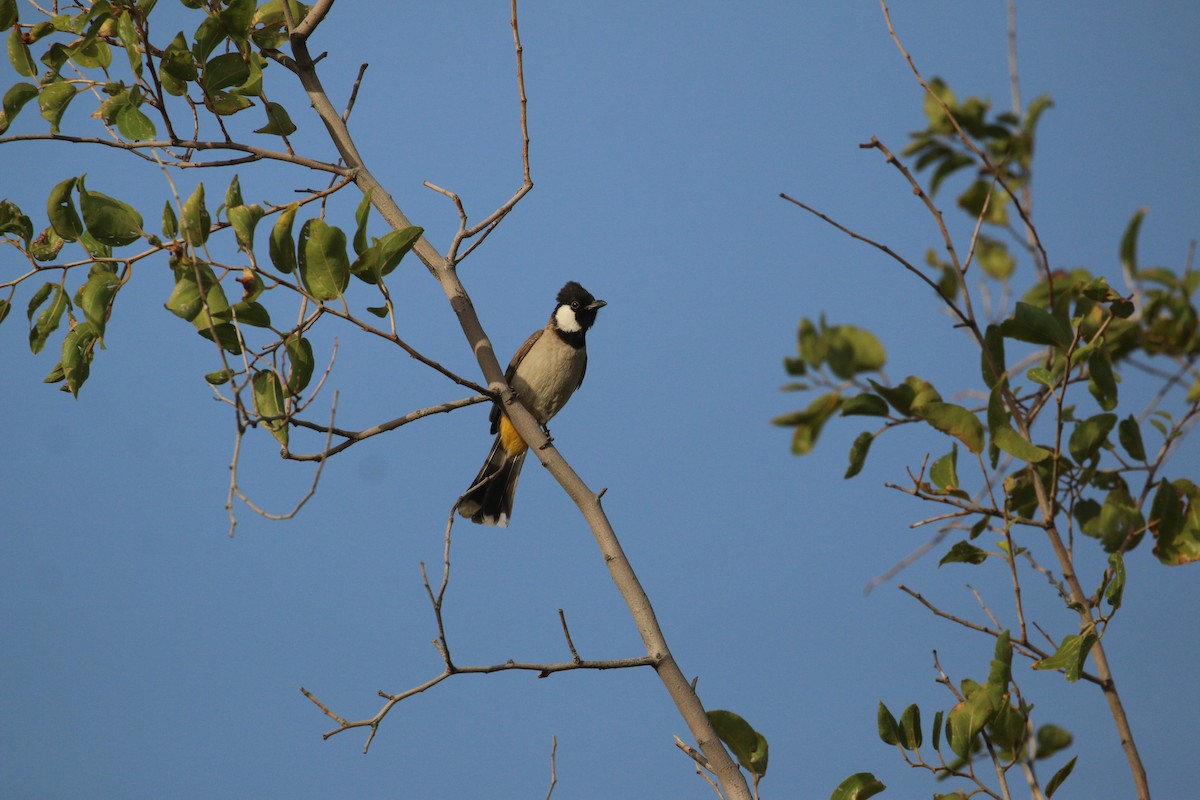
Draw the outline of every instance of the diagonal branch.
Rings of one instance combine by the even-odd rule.
[[[518,433],[580,509],[595,538],[611,576],[628,607],[646,647],[647,656],[731,800],[749,800],[752,796],[743,774],[722,745],[696,693],[674,659],[650,603],[600,503],[599,495],[591,490],[552,445],[539,424],[518,401],[504,379],[504,373],[457,272],[458,262],[442,254],[422,235],[412,249],[440,285],[476,357],[490,390],[505,403],[506,412]],[[412,223],[364,163],[345,124],[325,93],[304,37],[294,35],[290,41],[296,72],[313,106],[359,187],[393,228],[409,227]],[[375,732],[383,711],[373,721],[364,722]],[[519,28],[513,24],[515,44],[520,49]],[[516,0],[512,1],[512,20],[517,18]]]
[[[414,411],[401,417],[357,431],[352,431],[319,424],[300,419],[291,419],[292,425],[341,437],[345,440],[332,447],[328,445],[321,452],[310,454],[299,454],[288,451],[283,454],[284,458],[299,461],[314,461],[321,462],[360,441],[401,427],[422,418],[436,414],[449,412],[482,402],[488,402],[491,398],[485,395],[477,395],[448,402]]]

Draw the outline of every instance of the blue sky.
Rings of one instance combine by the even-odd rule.
[[[801,315],[869,326],[887,343],[891,378],[921,373],[946,390],[978,387],[977,358],[921,286],[881,256],[777,199],[784,190],[919,261],[937,233],[893,169],[857,145],[875,135],[897,152],[922,124],[921,95],[872,3],[523,3],[521,13],[535,189],[460,271],[493,342],[506,355],[547,318],[557,288],[574,278],[608,302],[590,339],[587,383],[552,426],[558,447],[604,501],[685,673],[694,676],[707,707],[737,710],[771,740],[766,796],[826,797],[848,773],[872,770],[898,798],[950,790],[909,769],[875,737],[875,705],[920,703],[927,719],[952,702],[933,681],[932,649],[956,679],[985,676],[992,642],[933,618],[889,584],[864,598],[863,586],[927,539],[907,525],[934,512],[882,487],[943,442],[908,431],[879,442],[858,479],[841,479],[856,425],[831,423],[816,454],[799,460],[769,419],[802,401],[779,390]],[[457,677],[396,708],[364,757],[360,731],[321,740],[332,724],[299,694],[301,684],[348,718],[372,716],[381,690],[399,692],[441,671],[418,564],[440,565],[444,519],[489,447],[483,406],[437,417],[355,446],[327,466],[316,496],[293,522],[267,522],[243,508],[232,540],[225,510],[233,417],[201,380],[218,366],[211,346],[161,307],[172,287],[166,263],[144,263],[121,296],[90,379],[77,401],[40,382],[55,358],[29,355],[21,312],[0,325],[3,532],[0,565],[1,794],[8,797],[543,797],[549,784],[551,737],[557,737],[557,797],[699,797],[708,791],[671,743],[687,732],[651,671]],[[1018,8],[1023,99],[1047,92],[1056,103],[1040,125],[1034,208],[1052,263],[1118,277],[1117,243],[1131,214],[1145,205],[1141,261],[1179,268],[1200,229],[1200,171],[1193,134],[1200,125],[1200,8],[1188,4],[1096,2],[1083,7],[1027,3]],[[350,124],[366,159],[399,203],[442,249],[458,223],[451,205],[421,181],[457,190],[475,218],[504,201],[521,182],[507,3],[374,4],[341,2],[313,41],[328,89],[343,104],[361,60],[371,62]],[[564,495],[531,459],[507,531],[456,526],[446,625],[458,664],[567,660],[556,610],[563,608],[584,658],[640,656],[640,642],[586,528]],[[1190,734],[1200,697],[1191,673],[1200,656],[1193,611],[1200,596],[1192,570],[1160,568],[1145,546],[1131,555],[1127,602],[1105,641],[1156,794],[1185,797],[1198,777]],[[1004,3],[909,2],[891,9],[900,34],[925,76],[942,75],[956,91],[1009,105]],[[362,428],[465,393],[394,349],[333,325],[316,342],[320,362],[339,341],[338,359],[314,416],[323,419],[336,388],[339,425]],[[1017,678],[1041,721],[1072,729],[1080,762],[1059,797],[1131,796],[1126,766],[1098,690],[1019,667]],[[7,144],[2,194],[34,214],[55,182],[87,171],[89,188],[134,200],[155,221],[167,192],[160,174],[104,150]],[[402,336],[452,369],[476,376],[473,358],[435,282],[412,260],[391,279]],[[945,566],[928,557],[901,578],[947,609],[979,619],[968,581],[1011,619],[998,569]],[[249,493],[282,512],[306,491],[312,468],[282,461],[266,434],[249,438],[240,469]],[[242,169],[247,201],[280,200],[326,179],[295,168]],[[267,85],[300,127],[296,142],[330,158],[318,121],[275,67]],[[1048,592],[1031,601],[1056,636],[1072,631]],[[182,194],[202,179],[218,197],[229,173],[176,175]],[[1168,472],[1196,477],[1200,451],[1189,441]],[[347,228],[356,198],[345,194],[329,210]],[[198,24],[171,4],[162,32]],[[1083,543],[1081,560],[1094,584],[1103,557]],[[44,129],[30,109],[19,130]],[[1027,263],[1014,281],[1019,291],[1032,280]],[[959,237],[970,224],[948,212]]]

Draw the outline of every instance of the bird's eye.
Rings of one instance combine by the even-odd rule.
[[[580,302],[577,300],[570,302],[570,307],[573,311],[577,311],[580,307]]]

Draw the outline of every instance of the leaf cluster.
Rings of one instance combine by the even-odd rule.
[[[1048,759],[1071,746],[1074,737],[1058,725],[1044,724],[1035,728],[1032,715],[1033,706],[1025,701],[1012,679],[1012,647],[1008,631],[1003,631],[997,638],[987,678],[983,683],[965,678],[957,688],[943,675],[941,681],[954,695],[957,702],[948,710],[938,709],[929,728],[931,757],[921,751],[925,741],[920,708],[914,704],[907,706],[898,720],[881,700],[878,706],[877,717],[878,736],[884,744],[896,747],[909,765],[931,771],[939,780],[960,779],[978,787],[934,796],[947,800],[967,797],[986,788],[976,774],[973,762],[993,759],[1002,774],[1021,764],[1031,768],[1036,762]],[[857,773],[844,780],[831,797],[870,797],[886,788],[871,773]],[[1051,798],[1072,771],[1077,760],[1071,757],[1045,784],[1044,795]],[[855,788],[859,794],[847,794],[848,788]],[[1034,771],[1030,768],[1026,774],[1033,777]]]
[[[962,682],[955,707],[934,717],[931,739],[939,760],[931,766],[921,759],[920,710],[910,705],[898,722],[881,702],[879,736],[902,750],[910,764],[975,781],[978,787],[943,798],[992,792],[976,780],[971,760],[987,756],[1002,770],[1052,754],[1070,735],[1045,725],[1032,740],[1031,708],[1011,684],[1011,646],[1033,660],[1033,667],[1103,684],[1108,673],[1088,676],[1084,667],[1125,598],[1126,557],[1151,533],[1158,562],[1171,566],[1200,561],[1200,491],[1190,478],[1165,475],[1169,459],[1200,417],[1200,342],[1195,297],[1200,275],[1191,268],[1144,267],[1138,263],[1138,241],[1145,210],[1135,213],[1120,238],[1118,256],[1125,292],[1113,288],[1104,276],[1085,268],[1052,269],[1024,206],[1031,189],[1035,133],[1049,98],[1037,98],[1023,114],[993,114],[989,102],[972,97],[960,102],[944,82],[934,79],[925,100],[926,126],[902,153],[930,175],[927,192],[883,145],[872,141],[905,176],[927,208],[945,246],[925,258],[937,275],[932,279],[886,247],[875,245],[935,290],[948,315],[979,349],[977,381],[946,394],[920,374],[892,383],[884,373],[888,355],[878,336],[858,326],[800,319],[796,355],[784,358],[788,391],[813,393],[805,408],[778,416],[773,423],[791,429],[793,454],[812,453],[827,423],[835,417],[873,417],[879,424],[854,438],[845,477],[860,475],[875,439],[903,428],[931,433],[937,445],[909,472],[910,484],[888,486],[944,508],[945,512],[914,526],[943,521],[935,544],[957,530],[939,564],[1002,564],[1014,587],[1021,634],[1017,639],[932,609],[939,615],[1001,637],[986,683]],[[1063,603],[1079,620],[1047,653],[1027,639],[1017,558],[1028,557]],[[1019,256],[995,235],[1017,242],[1038,272],[1030,288],[988,322],[979,318],[968,278],[970,266],[979,265],[989,298],[1010,296]],[[966,258],[961,257],[933,199],[949,177],[968,169],[973,175],[955,202],[975,223]],[[1076,532],[1095,540],[1109,558],[1092,594],[1080,585],[1072,551],[1062,541]],[[1134,372],[1162,381],[1149,406],[1136,410],[1122,384]],[[885,788],[871,773],[857,773],[842,783],[833,797],[869,797]],[[1039,567],[1032,548],[1049,543],[1058,572]],[[1050,797],[1075,765],[1072,758],[1044,788]],[[943,733],[953,759],[945,760],[939,747]]]

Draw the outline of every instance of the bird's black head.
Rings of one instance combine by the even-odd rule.
[[[582,334],[594,324],[598,310],[606,305],[605,301],[596,299],[579,283],[570,280],[558,293],[556,307],[553,319],[558,330],[567,334]]]

